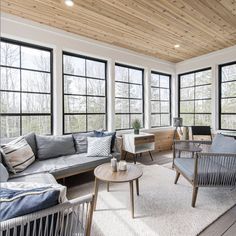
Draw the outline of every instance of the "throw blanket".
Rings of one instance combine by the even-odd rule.
[[[58,184],[52,185],[43,184],[27,183],[17,183],[10,182],[6,183],[1,183],[0,196],[0,221],[1,221],[24,215],[45,209],[67,200],[65,196],[66,190],[64,186]]]

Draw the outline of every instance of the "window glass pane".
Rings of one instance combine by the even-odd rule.
[[[130,100],[130,113],[142,113],[142,100]]]
[[[183,125],[186,126],[190,126],[194,125],[194,114],[181,114],[181,116],[179,117],[183,118]]]
[[[143,115],[141,114],[131,114],[130,118],[131,120],[130,128],[132,128],[132,124],[136,118],[137,119],[140,120],[141,124],[141,127],[143,127]]]
[[[87,100],[87,112],[90,113],[103,113],[107,112],[105,110],[105,98],[103,97],[88,97]]]
[[[154,100],[160,100],[160,89],[158,88],[151,88],[151,98]]]
[[[0,109],[1,113],[20,113],[20,93],[8,92],[1,92],[0,97],[1,104]]]
[[[199,100],[195,101],[195,112],[198,113],[211,113],[211,100]]]
[[[86,97],[84,96],[73,96],[65,95],[64,98],[64,105],[65,113],[85,113],[86,111]]]
[[[101,80],[92,79],[88,79],[87,82],[87,90],[88,90],[87,94],[92,95],[106,96],[105,95],[105,81]]]
[[[195,99],[198,99],[211,98],[211,85],[207,85],[205,86],[200,86],[195,88]]]
[[[71,94],[85,95],[86,93],[86,79],[81,77],[69,76],[64,76],[64,93]]]
[[[129,113],[129,100],[127,99],[120,99],[116,98],[115,101],[115,112],[118,113]]]
[[[203,114],[196,114],[195,117],[195,125],[200,125],[198,126],[205,125],[211,126],[211,115]]]
[[[129,115],[116,115],[116,129],[129,129]]]
[[[236,97],[236,81],[234,81],[232,82],[223,83],[221,84],[222,92],[222,97]]]
[[[142,86],[138,85],[130,84],[130,98],[140,98],[141,100],[142,96]]]
[[[222,99],[221,102],[221,112],[224,113],[236,113],[236,98],[232,98],[230,99]]]
[[[180,104],[180,113],[194,113],[194,101],[181,101]]]
[[[196,74],[196,85],[210,84],[211,82],[211,70],[208,70],[206,71],[197,72]]]
[[[1,65],[16,67],[20,67],[20,47],[17,45],[9,43],[1,42]]]
[[[63,132],[67,133],[82,132],[86,132],[86,115],[66,115],[64,116],[65,120],[65,125],[64,123],[65,131]]]
[[[142,84],[142,72],[141,70],[133,69],[129,69],[129,82],[131,83],[135,83]]]
[[[20,70],[18,69],[13,69],[1,67],[1,72],[0,85],[0,89],[5,90],[12,90],[19,91],[20,89]]]
[[[20,136],[20,116],[1,116],[0,119],[1,120],[0,125],[1,129],[0,136],[2,138],[16,137]]]
[[[88,115],[88,131],[90,131],[102,129],[106,129],[106,120],[105,115]]]
[[[194,98],[194,88],[183,88],[185,89],[181,89],[180,92],[180,99],[183,100],[193,100]]]
[[[160,102],[161,106],[161,112],[164,113],[162,112],[166,113],[169,113],[170,111],[170,106],[169,102]]]
[[[154,86],[159,87],[160,85],[160,78],[159,80],[160,75],[159,74],[151,73],[151,86]]]
[[[91,77],[105,79],[105,64],[104,62],[100,62],[92,60],[86,60],[86,76]]]
[[[161,114],[161,126],[169,126],[170,124],[170,114]]]
[[[38,92],[43,92],[50,93],[50,87],[51,80],[50,75],[49,73],[45,73],[30,71],[22,70],[22,89],[23,91]]]
[[[115,80],[117,81],[121,81],[128,82],[128,68],[125,67],[115,66]]]
[[[152,114],[151,117],[151,123],[153,127],[162,125],[160,123],[160,114]]]
[[[23,135],[28,133],[33,132],[41,134],[51,134],[51,117],[49,116],[23,116],[22,119],[22,133]]]
[[[160,89],[160,99],[163,100],[169,100],[169,95],[170,97],[169,93],[169,90],[167,89]]]
[[[160,102],[158,101],[151,101],[151,109],[152,113],[160,113],[161,112],[160,107]]]
[[[169,81],[169,76],[160,75],[160,87],[167,88],[169,88],[169,84],[170,80]]]
[[[229,129],[236,130],[236,115],[221,115],[221,128],[224,129]]]
[[[85,76],[85,59],[77,57],[69,56],[65,55],[63,56],[64,64],[64,72],[65,74],[69,74],[81,76]]]
[[[222,67],[222,81],[227,81],[236,80],[236,64],[231,64],[233,65],[230,65]]]
[[[189,75],[185,75],[181,76],[180,84],[181,88],[186,87],[194,86],[194,74],[187,74]]]
[[[115,84],[115,96],[118,97],[124,97],[128,98],[129,96],[129,85],[125,83],[121,83],[117,82]]]
[[[36,70],[45,71],[50,71],[50,52],[42,50],[40,50],[28,47],[23,47],[22,45],[21,50],[21,62],[22,68],[32,69]]]
[[[22,93],[22,112],[25,113],[50,113],[50,95],[44,94],[38,94]]]

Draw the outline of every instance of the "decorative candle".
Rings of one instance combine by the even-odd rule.
[[[117,159],[113,157],[111,160],[111,163],[112,171],[115,172],[117,171]]]
[[[119,162],[119,170],[124,171],[128,170],[127,169],[127,162],[123,160]]]

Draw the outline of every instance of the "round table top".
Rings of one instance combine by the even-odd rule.
[[[183,143],[176,144],[175,147],[176,150],[184,151],[193,152],[201,152],[202,150],[203,149],[198,146],[192,143],[183,142]]]
[[[120,171],[114,172],[113,173],[112,168],[110,163],[105,163],[95,168],[94,173],[96,178],[103,181],[112,182],[122,183],[123,182],[129,182],[137,179],[141,177],[143,173],[141,168],[134,164],[128,164],[127,162],[127,170],[125,171]]]

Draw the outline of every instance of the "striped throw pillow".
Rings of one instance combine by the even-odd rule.
[[[33,152],[31,148],[27,142],[24,137],[20,137],[16,139],[8,143],[9,144],[2,145],[3,157],[4,155],[4,160],[10,171],[15,174],[15,173],[23,171],[25,169],[36,160]]]

